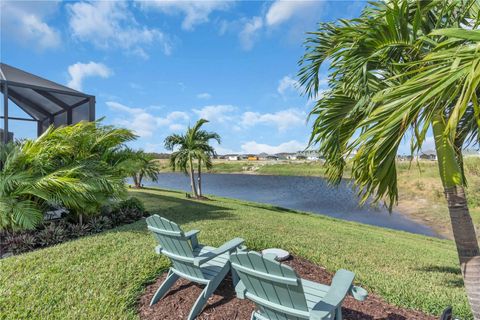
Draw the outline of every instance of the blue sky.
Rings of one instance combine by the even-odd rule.
[[[173,132],[180,132],[201,117],[211,120],[206,129],[219,132],[223,140],[217,152],[268,153],[297,151],[304,148],[310,134],[310,124],[306,123],[306,116],[313,105],[295,89],[295,76],[298,70],[297,62],[304,52],[302,45],[306,32],[314,30],[317,22],[357,16],[365,4],[361,1],[239,1],[235,2],[205,1],[125,1],[84,2],[2,2],[1,60],[5,63],[97,96],[97,117],[105,117],[105,123],[126,127],[135,131],[140,137],[131,146],[149,151],[163,152],[163,139]],[[18,137],[34,137],[36,130],[34,125],[11,121],[11,126]],[[21,111],[13,110],[14,115],[21,115]],[[402,152],[409,150],[403,145]]]

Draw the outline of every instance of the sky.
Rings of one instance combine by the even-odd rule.
[[[311,123],[307,123],[307,116],[312,107],[312,102],[302,95],[297,86],[298,62],[304,52],[303,44],[307,32],[315,30],[317,23],[358,16],[366,2],[359,1],[198,1],[153,0],[149,1],[98,1],[94,2],[52,1],[1,1],[1,61],[13,66],[95,96],[97,118],[104,117],[103,123],[132,129],[139,137],[131,146],[150,152],[164,152],[163,141],[171,133],[181,133],[200,118],[210,120],[205,129],[219,133],[223,139],[221,145],[215,147],[218,154],[235,153],[262,153],[294,152],[305,148],[311,131]],[[10,126],[17,138],[35,138],[36,124],[11,121]],[[11,116],[26,116],[17,108],[13,108]],[[408,142],[400,147],[400,152],[408,152]],[[328,69],[326,65],[320,72],[326,78]]]

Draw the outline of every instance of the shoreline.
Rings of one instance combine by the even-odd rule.
[[[399,204],[394,207],[396,213],[411,221],[429,228],[435,233],[437,238],[452,240],[453,236],[449,226],[440,226],[436,224],[430,219],[424,215],[419,214],[418,199],[414,200],[401,199],[399,195]],[[231,175],[246,175],[269,176],[278,176],[301,177],[310,177],[326,179],[325,176],[320,175],[294,174],[279,174],[263,173],[256,170],[235,171],[229,172],[215,171],[215,169],[211,172],[204,172],[208,174]],[[161,173],[175,173],[172,171],[164,171]],[[342,178],[346,181],[350,181],[350,178]],[[426,206],[428,204],[426,200],[424,200]],[[426,209],[422,207],[421,209]]]
[[[450,225],[439,225],[434,222],[421,212],[432,208],[426,199],[404,199],[400,194],[398,204],[394,206],[395,212],[415,222],[431,228],[439,237],[451,240],[453,240],[453,234]],[[268,174],[256,171],[257,170],[249,170],[251,171],[233,172],[208,172],[214,174],[245,174],[252,175],[275,176],[286,176],[309,177],[314,177],[326,179],[326,177],[321,175],[284,174]],[[351,178],[342,178],[350,182]],[[438,209],[438,203],[433,206]],[[418,206],[419,202],[423,204],[423,206]]]

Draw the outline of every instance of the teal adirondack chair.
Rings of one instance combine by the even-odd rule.
[[[234,253],[230,257],[232,268],[238,275],[240,279],[235,288],[238,298],[251,300],[257,305],[257,310],[252,313],[251,320],[262,320],[273,319],[277,320],[304,319],[327,319],[342,320],[341,305],[346,295],[350,293],[357,299],[363,301],[367,296],[367,292],[362,288],[353,286],[354,273],[342,269],[338,270],[333,279],[331,286],[324,285],[303,279],[298,277],[294,270],[288,266],[275,261],[273,256],[267,255],[263,256],[255,251]]]
[[[230,269],[229,254],[239,249],[244,242],[244,239],[238,238],[232,239],[218,248],[210,247],[199,244],[197,238],[198,230],[194,230],[184,233],[179,226],[175,223],[157,215],[152,215],[146,219],[149,231],[152,231],[159,244],[156,248],[156,253],[166,255],[172,263],[166,279],[154,295],[151,301],[150,306],[154,304],[164,297],[173,284],[181,277],[200,284],[206,285],[204,289],[192,308],[188,318],[189,320],[194,319],[203,309],[208,299],[228,273]]]

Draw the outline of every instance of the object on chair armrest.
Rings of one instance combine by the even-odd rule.
[[[162,249],[163,250],[161,246],[159,245],[158,244],[155,248],[155,252],[158,254],[161,254]]]
[[[198,242],[197,235],[200,231],[201,230],[191,230],[185,233],[185,237],[189,239],[191,242],[192,248],[194,248],[198,246]]]
[[[241,238],[235,238],[225,243],[221,246],[194,259],[194,264],[195,266],[199,266],[204,263],[226,252],[230,252],[232,251],[244,243],[245,240]]]
[[[350,294],[357,300],[360,301],[364,301],[366,300],[368,296],[368,292],[364,289],[360,287],[356,286],[352,286],[350,290]]]
[[[268,253],[263,255],[264,258],[272,261],[276,261],[277,255],[274,253]]]
[[[335,314],[337,308],[341,307],[341,305],[345,297],[350,291],[354,277],[354,273],[343,269],[339,269],[336,273],[333,278],[332,283],[328,291],[322,300],[314,306],[314,307],[310,312],[310,316],[312,320],[318,320],[326,318],[330,315],[332,319]]]

